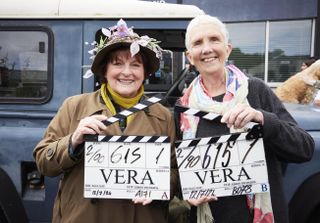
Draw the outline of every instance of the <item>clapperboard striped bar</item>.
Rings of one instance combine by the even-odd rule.
[[[256,124],[247,132],[229,134],[229,135],[216,136],[212,137],[199,138],[189,139],[177,141],[175,143],[175,147],[178,148],[182,148],[199,146],[203,145],[220,143],[236,141],[243,140],[250,140],[260,138],[264,137],[263,136],[263,130],[262,125],[258,124]]]
[[[158,94],[154,96],[149,98],[135,105],[134,106],[120,112],[115,115],[108,118],[108,119],[101,121],[107,126],[108,126],[118,121],[123,118],[126,118],[131,115],[135,113],[143,110],[156,103],[160,102],[162,99],[162,98],[161,94]],[[84,135],[84,140],[87,141],[98,141],[100,136],[96,135],[91,135],[88,134]],[[104,136],[106,139],[110,136]],[[138,135],[137,138],[136,140],[138,140]],[[148,140],[152,140],[154,139],[150,139]]]
[[[115,142],[134,143],[170,143],[170,137],[166,136],[122,136],[118,135],[114,136],[104,135],[86,135],[85,137],[85,141],[92,142]]]
[[[142,101],[135,105],[134,106],[122,111],[111,117],[110,117],[106,120],[102,121],[106,126],[110,125],[120,120],[121,119],[126,118],[131,115],[135,113],[143,110],[152,105],[161,101],[162,99],[160,94],[159,94]]]
[[[262,125],[251,122],[246,125],[243,131],[230,134],[200,138],[187,139],[175,142],[176,154],[182,193],[184,200],[191,199],[197,199],[204,195],[214,195],[219,197],[268,192],[269,188],[267,168],[265,158],[263,142],[263,129]],[[180,106],[176,106],[174,111],[189,115],[196,116],[205,119],[218,121],[222,117],[216,114]]]
[[[179,105],[177,105],[174,107],[174,111],[176,112],[183,113],[187,115],[197,116],[198,117],[209,120],[213,120],[219,118],[217,117],[222,117],[219,114],[215,113],[202,111],[198,109],[190,108]]]
[[[202,110],[186,107],[180,105],[176,105],[174,108],[175,113],[176,112],[183,113],[187,115],[190,115],[198,117],[212,121],[221,118],[221,115],[216,113],[211,112],[201,111]],[[245,126],[246,130],[247,130],[251,129],[257,123],[251,122],[250,122]]]

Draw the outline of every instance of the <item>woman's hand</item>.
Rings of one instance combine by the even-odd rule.
[[[152,199],[142,198],[133,198],[132,200],[134,204],[139,204],[146,205],[151,203],[152,201]]]
[[[79,122],[78,126],[72,136],[71,140],[72,148],[75,148],[84,141],[83,136],[86,134],[103,134],[103,131],[107,128],[102,122],[102,121],[107,119],[108,117],[104,115],[92,115],[94,116],[87,117],[83,119]]]
[[[215,196],[204,196],[198,199],[190,199],[186,201],[191,205],[195,206],[199,206],[199,205],[204,203],[213,201],[217,201],[219,199]]]
[[[222,116],[221,122],[227,124],[228,128],[231,128],[233,125],[233,128],[238,129],[242,128],[251,121],[259,123],[263,125],[264,119],[262,112],[255,109],[250,106],[251,105],[245,104],[238,104],[233,108],[231,109]]]

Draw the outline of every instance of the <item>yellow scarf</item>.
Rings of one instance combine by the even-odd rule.
[[[115,103],[116,103],[121,106],[121,107],[126,109],[131,107],[137,104],[142,96],[144,92],[144,86],[142,85],[139,90],[136,96],[132,98],[125,98],[120,95],[111,89],[110,85],[107,83],[108,84],[103,83],[101,87],[101,94],[104,102],[109,110],[111,111],[112,115],[114,115],[116,114],[116,110],[113,104],[110,99],[107,95],[107,89],[110,94]],[[127,123],[131,122],[133,118],[133,115],[127,117]]]

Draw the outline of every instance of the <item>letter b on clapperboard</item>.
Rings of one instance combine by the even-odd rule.
[[[262,136],[263,136],[263,129],[261,125],[255,124],[247,132],[237,133],[215,137],[198,138],[179,141],[176,142],[176,154],[179,171],[183,197],[185,199],[196,199],[202,196],[233,196],[245,194],[269,192],[269,185],[266,161]],[[206,114],[206,112],[192,110],[192,115],[201,114],[202,119],[204,116],[212,118],[212,114]],[[186,107],[182,112],[187,111]]]

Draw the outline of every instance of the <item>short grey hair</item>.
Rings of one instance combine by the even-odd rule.
[[[188,51],[190,48],[190,40],[191,30],[198,25],[203,24],[210,24],[215,25],[219,27],[223,36],[225,40],[225,44],[227,44],[229,41],[229,33],[227,29],[225,24],[219,19],[216,17],[215,17],[208,15],[201,15],[197,16],[190,21],[187,28],[185,36],[185,45]]]

